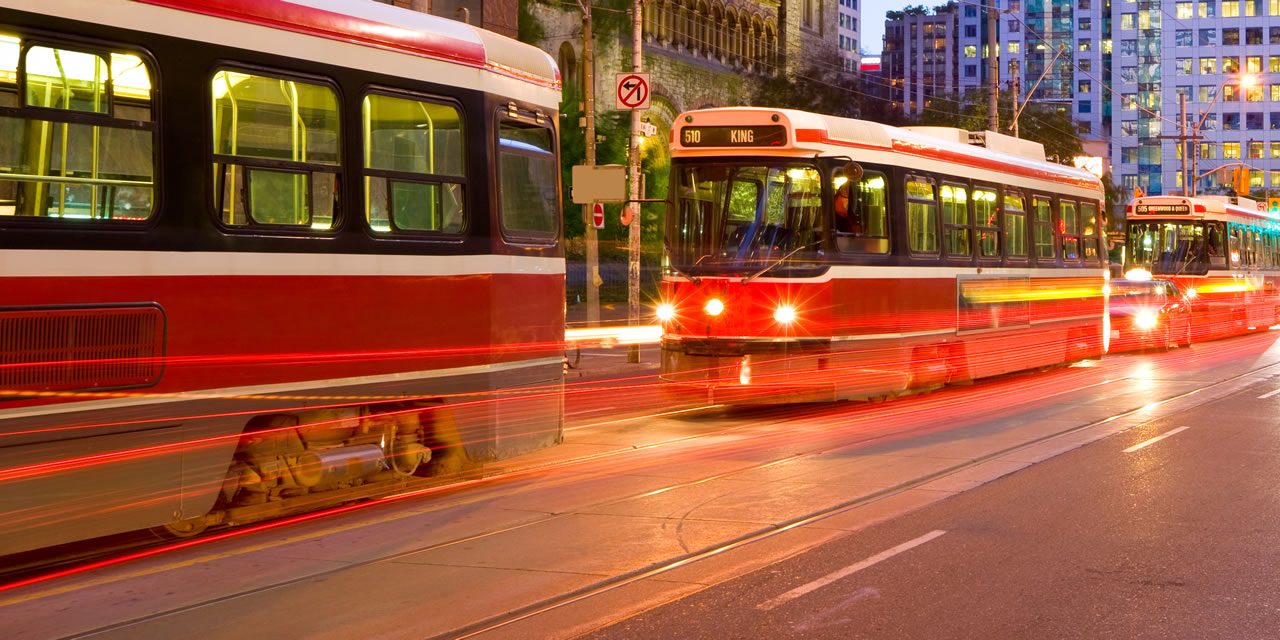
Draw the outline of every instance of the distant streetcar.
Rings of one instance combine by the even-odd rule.
[[[0,0],[0,555],[146,527],[181,535],[365,496],[415,475],[439,473],[552,444],[562,437],[562,398],[546,392],[518,401],[484,402],[513,387],[562,385],[564,263],[561,240],[557,118],[561,79],[552,59],[536,48],[464,24],[371,2],[311,0]]]
[[[1191,341],[1213,339],[1269,327],[1280,320],[1280,217],[1263,211],[1258,203],[1248,199],[1222,196],[1151,196],[1136,199],[1127,206],[1127,246],[1125,270],[1128,278],[1159,279],[1175,282],[1189,300],[1191,312]]]
[[[657,313],[663,322],[662,377],[675,388],[703,389],[717,402],[783,402],[875,397],[1099,356],[1108,337],[1105,290],[1108,274],[1100,180],[1085,171],[1047,162],[1041,145],[993,133],[973,133],[947,128],[903,128],[784,109],[734,108],[693,111],[679,116],[673,128],[672,207],[667,223],[668,268]]]

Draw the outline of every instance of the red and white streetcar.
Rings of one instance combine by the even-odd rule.
[[[1221,196],[1151,196],[1136,199],[1127,206],[1126,278],[1147,280],[1154,279],[1173,281],[1188,299],[1191,310],[1191,340],[1213,339],[1268,327],[1280,321],[1280,217],[1263,210],[1260,203],[1244,198]],[[1162,329],[1157,322],[1152,330]]]
[[[370,495],[416,474],[438,473],[551,444],[561,438],[562,400],[554,391],[491,403],[505,389],[562,385],[563,286],[556,117],[561,81],[552,58],[533,47],[457,22],[370,2],[323,0],[0,0],[0,555],[150,526],[180,534]]]
[[[1108,335],[1105,288],[1108,272],[1103,241],[1102,185],[1088,172],[1047,162],[1041,145],[993,133],[972,133],[950,128],[898,128],[869,122],[780,109],[731,108],[694,111],[680,115],[673,129],[672,210],[667,223],[668,266],[657,314],[663,323],[662,377],[673,386],[703,389],[720,402],[781,402],[873,397],[1102,355]]]

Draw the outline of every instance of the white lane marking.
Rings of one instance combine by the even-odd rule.
[[[1275,390],[1271,391],[1262,395],[1258,396],[1258,399],[1264,399],[1269,398],[1278,394],[1280,394],[1280,388]]]
[[[766,611],[773,609],[784,604],[892,557],[944,535],[947,531],[941,530],[935,530],[882,552],[782,594],[760,604],[755,608]]]
[[[1182,426],[1165,433],[1132,446],[1123,450],[1124,453],[1132,453],[1174,435],[1175,435],[1190,428],[1186,426]]]

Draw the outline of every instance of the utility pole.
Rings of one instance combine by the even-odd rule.
[[[641,109],[631,109],[629,148],[629,210],[628,316],[629,324],[633,326],[638,325],[640,320],[640,269],[641,227],[640,204],[638,200],[642,198],[640,191],[642,181],[639,142],[642,136],[641,117]],[[632,11],[632,72],[639,73],[643,72],[642,50],[643,0],[634,0]],[[632,345],[628,352],[628,363],[640,363],[640,345]]]
[[[1183,177],[1183,194],[1193,194],[1193,188],[1191,185],[1191,180],[1193,176],[1189,175],[1189,169],[1187,125],[1187,97],[1185,93],[1179,93],[1179,133],[1180,139],[1178,142],[1181,153],[1181,169]]]
[[[582,23],[583,42],[582,57],[584,99],[585,143],[585,164],[593,167],[596,163],[595,92],[593,42],[591,0],[577,0],[583,12]],[[588,326],[599,326],[599,263],[597,231],[592,222],[592,205],[584,204],[581,209],[585,228],[586,250],[586,276],[587,316]]]
[[[994,132],[998,131],[999,124],[998,107],[999,83],[999,66],[998,62],[999,44],[997,39],[998,9],[992,7],[987,10],[987,42],[989,85],[990,89],[988,129]]]
[[[1015,58],[1011,62],[1012,88],[1013,93],[1012,102],[1015,108],[1021,103],[1021,77],[1019,61]],[[1011,126],[1011,132],[1014,137],[1019,137],[1019,128],[1018,119],[1015,113]]]

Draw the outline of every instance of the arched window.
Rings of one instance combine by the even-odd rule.
[[[577,68],[576,53],[572,44],[566,41],[559,47],[558,62],[566,89],[572,86],[579,86],[581,80],[577,75]]]

